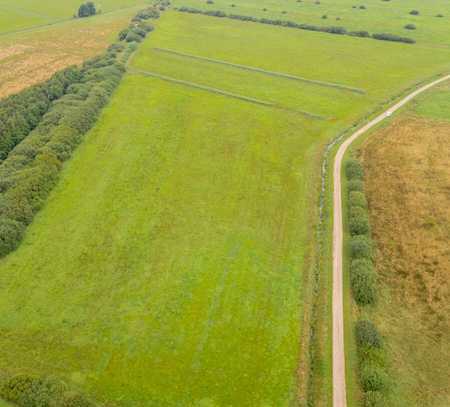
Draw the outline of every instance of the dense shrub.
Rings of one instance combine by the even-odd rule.
[[[382,342],[381,336],[376,328],[373,323],[367,320],[361,320],[356,323],[355,330],[355,334],[356,340],[358,347],[364,349],[381,348]]]
[[[347,179],[351,180],[354,179],[363,179],[364,173],[363,169],[359,161],[353,158],[349,158],[345,163],[345,172]]]
[[[376,275],[373,269],[373,266],[370,260],[364,259],[356,259],[351,262],[350,272],[352,293],[357,304],[363,306],[375,303],[376,299]]]
[[[406,29],[411,30],[416,30],[416,26],[413,24],[407,24],[403,27]]]
[[[351,235],[364,235],[368,234],[370,229],[369,224],[369,220],[366,212],[363,208],[359,207],[355,207],[350,212],[349,224],[349,228]]]
[[[353,191],[349,193],[349,201],[350,207],[354,207],[367,208],[367,201],[364,193],[359,191]]]
[[[370,37],[370,35],[368,31],[352,31],[348,33],[348,35],[353,36],[365,38]]]
[[[12,149],[18,144],[39,124],[43,117],[49,110],[53,102],[63,96],[71,84],[79,81],[81,73],[79,69],[75,67],[70,67],[57,73],[44,83],[27,89],[18,94],[9,97],[0,101],[0,160],[4,160]]]
[[[362,367],[361,372],[361,383],[362,387],[365,392],[373,391],[381,391],[385,389],[387,385],[386,375],[383,369],[380,368],[373,364],[368,363]]]
[[[347,182],[347,189],[349,192],[349,193],[354,191],[363,192],[364,190],[364,185],[362,180],[358,179],[353,179]]]
[[[92,1],[88,1],[88,2],[81,4],[78,10],[78,17],[82,18],[91,16],[96,14],[97,12],[95,5]]]
[[[353,236],[350,240],[350,254],[353,259],[372,259],[372,245],[371,240],[367,236],[363,235]]]
[[[397,35],[386,33],[374,33],[376,34],[372,34],[372,38],[379,40],[390,41],[397,42],[401,42],[410,44],[414,44],[416,41],[413,39],[406,37],[402,37]]]
[[[412,15],[418,15],[421,13],[417,10],[411,10],[409,14]]]

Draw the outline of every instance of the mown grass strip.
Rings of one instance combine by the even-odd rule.
[[[335,88],[360,94],[366,94],[363,89],[352,87],[346,85],[335,83],[311,79],[275,71],[269,71],[261,68],[228,62],[226,61],[209,58],[186,53],[170,49],[154,47],[154,50],[179,56],[219,64],[233,67],[249,71],[261,73],[266,75],[278,77],[312,84],[320,86]]]
[[[217,94],[233,98],[260,105],[284,110],[289,111],[300,114],[312,119],[321,120],[326,120],[326,118],[322,116],[312,113],[306,111],[290,109],[276,104],[275,103],[258,99],[230,92],[224,90],[211,87],[188,81],[178,79],[164,75],[149,71],[142,70],[138,69],[130,69],[128,73],[140,74],[153,77],[174,83],[198,89]]]

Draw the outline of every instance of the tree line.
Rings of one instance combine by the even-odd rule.
[[[353,298],[361,310],[376,303],[377,295],[377,285],[374,267],[373,243],[371,238],[370,225],[367,209],[368,205],[364,190],[364,171],[359,161],[353,158],[346,161],[345,166],[345,171],[347,182],[347,206],[348,212],[347,222],[350,235],[350,279]],[[367,407],[383,407],[386,403],[386,396],[388,389],[388,381],[385,367],[386,359],[382,338],[375,325],[366,318],[361,318],[355,324],[355,334],[358,356],[358,366],[360,382],[363,392],[363,405]]]
[[[56,74],[45,83],[23,91],[0,102],[0,156],[2,160],[0,164],[0,257],[4,256],[17,248],[21,241],[26,229],[42,206],[57,181],[63,163],[70,158],[72,153],[88,130],[94,125],[101,110],[106,104],[120,81],[125,69],[125,64],[136,45],[153,27],[144,26],[145,20],[159,17],[159,12],[153,8],[146,8],[135,16],[128,30],[137,36],[136,40],[127,33],[124,39],[130,44],[118,43],[111,45],[104,54],[88,60],[79,67],[70,67]]]
[[[413,44],[416,42],[414,39],[387,33],[379,33],[371,34],[367,31],[347,31],[346,28],[338,26],[318,26],[309,24],[299,23],[287,20],[261,18],[250,16],[232,14],[228,14],[222,11],[202,10],[184,6],[177,9],[179,12],[183,12],[195,14],[200,14],[223,18],[228,18],[238,20],[286,27],[319,32],[323,32],[332,34],[353,36],[366,38],[370,38],[378,40],[398,42]]]

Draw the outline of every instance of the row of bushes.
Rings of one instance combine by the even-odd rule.
[[[136,15],[132,20],[130,25],[125,29],[120,32],[118,37],[119,41],[134,42],[140,42],[146,37],[149,32],[153,31],[154,27],[149,23],[145,20],[154,19],[158,19],[160,15],[159,11],[154,7],[149,7],[145,9],[140,11]]]
[[[95,407],[98,405],[90,400],[84,395],[76,391],[71,390],[65,383],[49,377],[38,377],[27,375],[18,375],[7,378],[0,386],[0,397],[5,400],[21,407],[49,407],[53,406],[66,407]]]
[[[75,67],[70,67],[57,73],[44,83],[28,88],[20,93],[6,98],[0,101],[0,161],[4,160],[12,149],[24,139],[39,123],[50,108],[53,102],[63,96],[70,85],[80,80],[80,71]]]
[[[22,142],[14,148],[0,166],[0,256],[4,256],[16,248],[20,242],[27,226],[41,207],[56,182],[63,162],[67,160],[86,132],[93,126],[101,109],[107,102],[122,76],[125,67],[118,60],[126,46],[118,44],[110,47],[105,54],[85,62],[77,71],[76,76],[80,79],[68,87],[64,95],[52,103],[49,109],[40,122]]]
[[[178,11],[196,14],[202,14],[210,16],[225,18],[229,18],[244,21],[255,22],[292,28],[305,30],[322,32],[340,35],[345,35],[369,38],[379,40],[399,42],[407,43],[411,44],[415,43],[415,39],[408,38],[386,33],[372,34],[366,31],[347,31],[344,27],[332,26],[318,26],[285,20],[263,18],[259,18],[251,16],[228,14],[220,10],[216,11],[208,10],[207,11],[183,6],[177,9]]]
[[[362,167],[358,161],[354,159],[350,159],[346,163],[345,169],[347,181],[348,199],[348,225],[351,236],[350,245],[350,252],[351,262],[350,269],[352,293],[357,304],[361,306],[372,304],[376,301],[376,278],[373,265],[372,246],[372,242],[370,236],[370,228],[367,207],[367,201],[364,193],[363,176],[363,171]]]
[[[47,84],[22,92],[7,102],[4,109],[5,114],[18,108],[25,124],[17,130],[18,126],[9,126],[16,131],[11,133],[10,152],[0,166],[0,257],[4,256],[17,248],[26,229],[56,183],[63,163],[68,159],[87,131],[94,125],[101,110],[105,105],[119,82],[125,70],[125,65],[136,45],[153,27],[147,24],[145,20],[159,17],[159,11],[152,7],[139,11],[128,29],[137,36],[133,40],[128,33],[124,39],[132,44],[117,43],[110,46],[104,55],[89,60],[80,67],[73,67],[56,75]],[[39,114],[32,115],[36,110]]]
[[[356,303],[361,307],[374,304],[376,300],[376,276],[373,261],[373,245],[370,234],[370,225],[368,215],[368,205],[364,190],[364,170],[357,159],[349,159],[345,164],[345,172],[347,181],[348,201],[348,226],[350,234],[350,276],[352,293]],[[358,351],[358,355],[360,378],[365,407],[383,406],[384,397],[387,386],[387,377],[383,367],[383,358],[382,337],[372,322],[363,319],[357,322],[355,328],[355,334]]]

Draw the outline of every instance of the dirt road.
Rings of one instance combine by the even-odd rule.
[[[354,140],[372,128],[420,94],[432,87],[444,81],[450,79],[450,74],[427,84],[414,91],[361,128],[344,141],[338,150],[335,157],[333,173],[334,184],[333,197],[334,216],[333,233],[333,294],[332,298],[333,326],[333,353],[332,357],[333,371],[333,407],[346,407],[347,403],[346,396],[345,359],[344,336],[343,295],[343,260],[343,235],[342,212],[341,185],[341,170],[343,157],[347,149]]]

